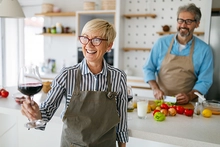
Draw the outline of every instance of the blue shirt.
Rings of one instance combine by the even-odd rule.
[[[48,121],[50,120],[59,106],[64,95],[65,97],[65,108],[64,112],[69,105],[70,99],[71,99],[75,84],[75,78],[78,67],[82,64],[82,70],[81,68],[82,76],[82,80],[80,86],[80,91],[107,91],[108,86],[107,83],[107,71],[109,70],[111,74],[111,78],[112,86],[111,90],[114,92],[117,92],[117,111],[120,118],[119,124],[117,125],[116,138],[119,142],[128,142],[127,116],[127,81],[126,74],[122,71],[107,64],[103,58],[104,65],[102,71],[98,74],[94,75],[89,69],[86,63],[86,58],[80,63],[71,67],[63,68],[61,71],[52,82],[51,89],[48,94],[46,101],[41,104],[40,109],[43,120]],[[43,130],[45,127],[39,128]],[[90,133],[92,132],[87,132]]]
[[[194,73],[197,79],[197,80],[193,88],[193,89],[197,90],[203,94],[204,95],[209,91],[207,90],[211,87],[213,80],[213,55],[210,46],[200,39],[194,36],[193,37],[189,42],[188,42],[183,50],[179,51],[179,44],[176,38],[176,36],[171,50],[171,54],[178,56],[188,56],[190,53],[190,49],[192,42],[193,38],[195,41],[193,56],[193,59]],[[170,45],[171,41],[174,36],[174,34],[162,37],[155,43],[143,68],[145,82],[147,82],[151,80],[156,80],[156,77],[159,71],[163,60],[167,52]]]

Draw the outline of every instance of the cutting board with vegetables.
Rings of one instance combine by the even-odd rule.
[[[175,105],[178,106],[182,106],[186,109],[194,109],[194,108],[193,104],[189,103],[188,104],[180,105]],[[151,104],[156,104],[154,100],[148,100],[148,103]]]

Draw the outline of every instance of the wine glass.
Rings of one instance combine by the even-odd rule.
[[[133,112],[134,109],[133,104],[133,96],[132,87],[128,85],[127,88],[128,104],[127,111],[128,112]],[[128,114],[128,119],[133,119],[129,116]]]
[[[34,95],[41,91],[43,85],[38,71],[38,67],[36,66],[25,66],[20,69],[18,80],[18,89],[21,93],[30,97],[32,102],[35,102],[33,100]],[[44,125],[46,123],[42,120],[34,120],[36,121],[30,120],[29,122],[25,124],[25,128],[26,126],[28,129],[32,128],[36,128]],[[30,103],[32,104],[34,103]]]

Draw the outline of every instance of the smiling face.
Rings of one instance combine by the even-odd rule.
[[[94,19],[89,21],[84,25],[84,26],[82,30],[81,36],[79,36],[80,41],[82,44],[82,48],[83,54],[87,62],[87,64],[89,68],[93,73],[97,73],[101,71],[102,70],[103,62],[103,58],[105,53],[111,50],[113,43],[114,40],[116,36],[116,32],[115,31],[114,26],[105,20],[101,19]]]
[[[177,27],[178,35],[183,38],[191,38],[193,35],[194,29],[200,26],[199,25],[200,22],[194,21],[190,24],[186,24],[186,22],[181,23],[181,24],[177,22]],[[180,13],[179,14],[178,18],[181,19],[185,20],[189,19],[191,20],[195,20],[195,15],[192,14],[192,13],[185,11],[184,11]]]
[[[83,54],[87,61],[88,65],[94,64],[97,65],[102,64],[102,61],[105,53],[111,49],[113,43],[110,43],[109,46],[107,41],[102,41],[100,45],[96,46],[95,46],[91,43],[91,39],[86,45],[84,44],[82,44],[82,48]],[[89,31],[87,32],[83,32],[85,33],[81,35],[84,36],[90,39],[97,38],[104,39],[108,39],[103,37],[98,33],[97,32],[99,31],[93,32],[89,32]]]

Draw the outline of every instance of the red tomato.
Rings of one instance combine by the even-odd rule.
[[[162,103],[164,104],[161,104],[160,108],[161,106],[161,109],[169,109],[169,107],[166,103]]]
[[[174,108],[176,111],[176,105],[173,105],[169,106],[169,108]]]
[[[180,106],[176,106],[176,110],[178,114],[183,114],[185,110],[184,107]]]
[[[153,111],[153,117],[156,112],[160,112],[160,110],[156,109]]]
[[[192,109],[185,109],[184,113],[185,113],[186,116],[192,116],[194,112],[194,110]]]
[[[0,91],[1,95],[0,93],[1,97],[6,98],[8,97],[9,93],[9,92],[4,89],[1,89]]]

